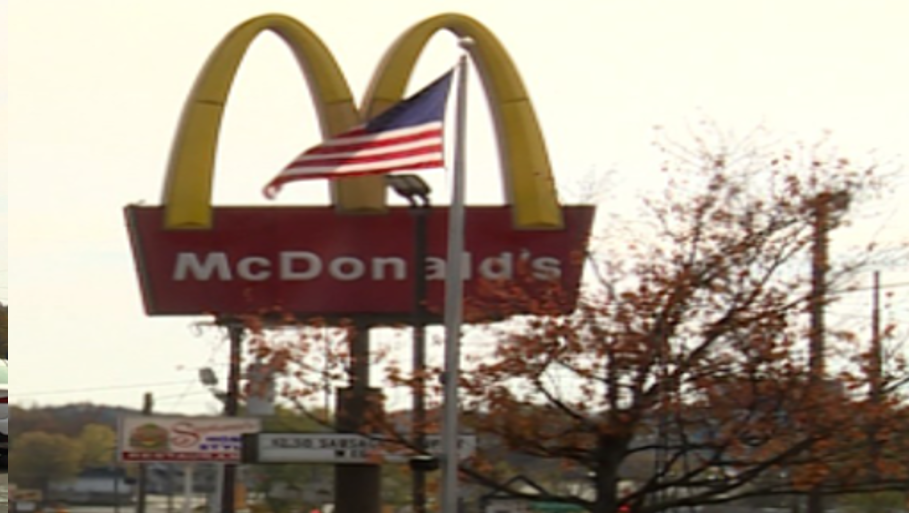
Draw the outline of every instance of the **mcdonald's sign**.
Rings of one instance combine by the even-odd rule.
[[[571,310],[580,283],[582,263],[578,257],[585,249],[594,213],[593,207],[559,205],[544,139],[522,81],[508,53],[494,35],[476,20],[459,14],[445,14],[426,19],[403,33],[382,58],[359,109],[338,64],[322,41],[305,24],[284,15],[267,15],[249,20],[231,31],[211,54],[187,99],[175,138],[160,207],[129,206],[124,209],[148,315],[236,315],[275,310],[305,315],[370,317],[395,321],[412,311],[413,221],[406,208],[388,208],[383,177],[369,176],[331,181],[333,207],[212,207],[214,164],[221,121],[234,76],[249,45],[263,31],[273,31],[290,47],[308,83],[324,138],[332,136],[382,112],[403,98],[408,79],[429,38],[442,29],[474,40],[470,57],[478,71],[495,121],[506,201],[502,207],[468,207],[466,216],[465,295],[478,294],[482,282],[509,282],[519,275],[542,284],[557,284],[566,299],[562,309]],[[447,209],[435,207],[429,217],[427,275],[429,308],[440,305],[442,296]]]

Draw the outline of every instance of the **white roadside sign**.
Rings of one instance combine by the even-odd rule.
[[[235,463],[240,461],[241,438],[243,434],[255,433],[260,430],[260,419],[221,417],[170,417],[148,416],[122,416],[119,421],[118,432],[118,457],[122,462],[212,462]]]
[[[256,445],[252,452],[257,463],[326,463],[348,464],[389,462],[406,462],[415,453],[402,444],[355,434],[337,433],[262,433],[245,438]],[[470,457],[476,452],[477,440],[475,435],[460,435],[458,443],[459,459],[465,459]],[[427,452],[437,455],[441,454],[441,438],[437,435],[426,435]]]

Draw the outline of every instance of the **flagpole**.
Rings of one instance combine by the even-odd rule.
[[[464,51],[458,62],[456,89],[456,120],[453,159],[452,198],[449,213],[449,226],[445,289],[445,360],[442,438],[443,478],[442,495],[442,513],[457,513],[459,502],[458,477],[459,455],[458,448],[459,435],[458,420],[458,391],[460,359],[461,329],[463,313],[463,282],[462,273],[465,232],[465,164],[464,160],[466,109],[466,86],[468,63],[468,52],[474,41],[468,38],[462,38],[458,43]]]

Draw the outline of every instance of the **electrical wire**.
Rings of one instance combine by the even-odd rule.
[[[198,383],[194,379],[187,384],[182,393],[176,396],[163,397],[159,399],[167,399],[169,398],[173,400],[169,408],[174,409],[178,408],[186,397],[190,395],[199,395],[202,393],[200,392],[189,394],[193,384]],[[215,359],[217,354],[226,343],[226,337],[222,337],[216,343],[212,344],[211,350],[206,367],[210,367],[214,366]],[[209,394],[212,392],[206,390],[204,393]]]
[[[874,286],[863,286],[861,287],[845,287],[841,290],[831,291],[831,294],[841,294],[857,292],[874,290]],[[882,290],[889,289],[905,288],[909,287],[909,282],[893,282],[895,283],[881,284],[879,288]]]
[[[190,392],[182,392],[179,394],[175,394],[156,397],[156,400],[164,400],[178,398],[182,401],[183,398],[189,397],[205,395],[211,396],[211,392],[207,390],[202,391]],[[175,408],[180,405],[178,404],[172,408]]]
[[[76,389],[65,389],[40,391],[32,392],[16,393],[16,397],[31,397],[43,395],[52,395],[76,393],[91,392],[101,392],[114,391],[126,389],[145,388],[183,385],[187,382],[184,380],[179,381],[138,384],[118,385],[110,385],[101,387],[97,387]]]

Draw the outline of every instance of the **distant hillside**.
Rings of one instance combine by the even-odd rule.
[[[115,429],[118,417],[123,414],[137,414],[140,410],[115,406],[110,406],[87,403],[80,403],[60,406],[47,406],[27,408],[13,406],[11,415],[15,420],[10,428],[12,437],[26,432],[33,431],[41,431],[62,434],[68,436],[76,436],[86,424],[103,424]]]

